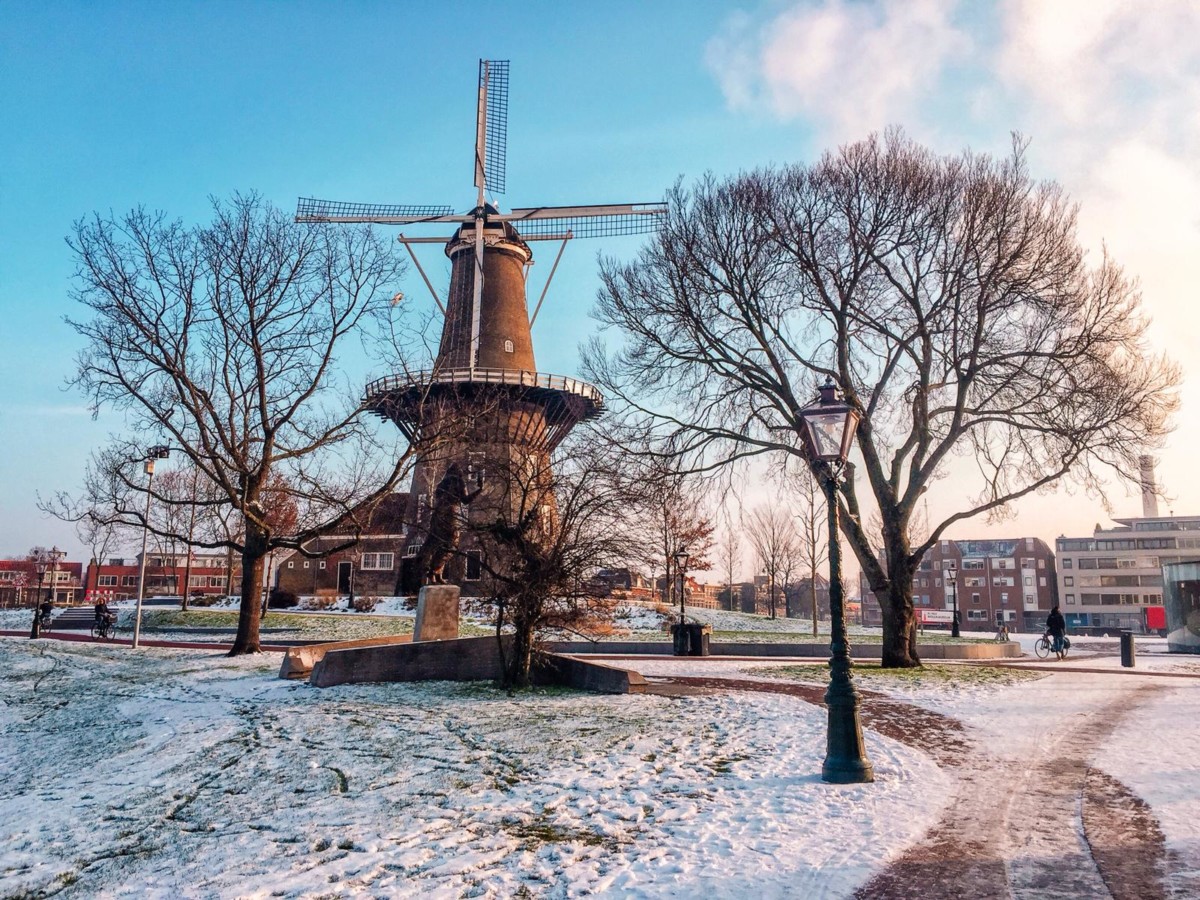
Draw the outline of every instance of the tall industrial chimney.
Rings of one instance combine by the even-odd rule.
[[[1142,489],[1143,516],[1147,518],[1155,518],[1159,517],[1158,499],[1155,481],[1154,460],[1151,455],[1143,455],[1139,457],[1140,481]]]

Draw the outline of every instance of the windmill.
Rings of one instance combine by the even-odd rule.
[[[441,470],[451,462],[467,468],[501,458],[509,465],[522,460],[535,466],[548,466],[550,452],[576,424],[603,411],[603,397],[595,387],[577,379],[538,372],[533,352],[532,329],[568,240],[645,233],[657,231],[667,208],[661,203],[515,208],[503,213],[493,198],[506,190],[509,63],[503,60],[480,60],[474,156],[475,207],[457,214],[448,206],[351,203],[300,198],[295,220],[305,223],[364,223],[401,226],[456,225],[450,238],[399,235],[444,317],[439,349],[432,369],[383,377],[366,386],[365,407],[395,423],[417,447],[421,457],[414,474],[404,541],[407,558],[412,559],[430,515],[430,499]],[[555,261],[531,316],[528,310],[525,278],[533,257],[528,241],[560,241]],[[452,263],[449,289],[443,303],[411,245],[442,242]],[[452,440],[450,450],[421,452],[463,420],[470,423],[469,433]],[[488,487],[495,503],[504,486]],[[406,592],[414,586],[410,572],[403,585]]]

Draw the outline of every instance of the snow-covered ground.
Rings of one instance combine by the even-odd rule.
[[[834,787],[818,778],[824,751],[824,713],[791,697],[737,694],[671,699],[654,696],[610,697],[551,692],[511,698],[486,686],[450,684],[347,686],[322,691],[276,678],[277,655],[232,660],[204,651],[142,649],[0,638],[0,755],[7,769],[0,793],[0,893],[123,897],[512,896],[524,889],[534,896],[841,897],[924,831],[940,812],[948,779],[924,754],[872,734],[868,738],[878,780],[874,785]]]

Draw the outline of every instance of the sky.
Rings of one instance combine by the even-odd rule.
[[[38,498],[78,487],[89,452],[123,424],[111,412],[94,419],[68,383],[81,342],[69,327],[73,263],[65,238],[79,217],[143,206],[195,224],[208,219],[210,199],[252,189],[286,210],[301,196],[371,202],[473,205],[474,95],[479,57],[511,60],[507,182],[502,207],[658,200],[675,181],[815,158],[823,151],[896,123],[938,152],[1007,152],[1014,130],[1027,138],[1034,177],[1058,180],[1080,205],[1080,237],[1095,260],[1106,250],[1140,280],[1154,344],[1186,370],[1176,431],[1156,454],[1168,512],[1200,515],[1200,485],[1191,470],[1199,440],[1200,368],[1193,359],[1200,316],[1193,295],[1200,276],[1200,6],[1188,0],[999,0],[995,2],[788,0],[508,4],[407,2],[7,3],[0,38],[0,299],[0,555],[22,554],[38,543],[82,551],[69,526],[37,511]],[[589,314],[598,287],[596,255],[632,256],[637,239],[572,242],[533,331],[540,370],[576,375],[579,345],[598,327]],[[1108,499],[1059,492],[1019,502],[1008,521],[962,523],[951,537],[1086,535],[1112,515],[1140,515],[1140,496],[1115,484]],[[975,486],[953,472],[928,494],[930,520],[958,509]],[[538,291],[553,259],[551,245],[538,244],[530,292]],[[449,267],[435,246],[422,257],[435,284],[444,284]],[[402,286],[411,303],[431,303],[415,269]]]

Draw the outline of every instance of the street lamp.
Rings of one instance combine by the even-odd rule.
[[[46,581],[46,575],[50,574],[50,579],[47,583],[47,593],[46,600],[52,603],[57,579],[58,561],[67,554],[55,546],[48,551],[42,550],[38,552],[35,562],[40,584]],[[31,628],[30,639],[39,639],[41,628],[40,605],[37,601],[37,592],[35,588],[34,599],[33,621]]]
[[[679,600],[680,614],[675,633],[674,649],[675,655],[686,655],[688,644],[686,639],[685,616],[685,599],[684,595],[685,573],[689,555],[686,547],[680,547],[673,555],[676,571],[679,578]]]
[[[144,465],[144,472],[148,475],[147,491],[143,527],[143,536],[139,576],[139,584],[132,644],[133,649],[139,648],[140,628],[145,589],[150,507],[152,495],[152,486],[156,460],[168,458],[170,450],[169,446],[157,445],[149,448],[146,456],[141,459]]]
[[[673,556],[679,581],[680,622],[684,622],[684,592],[686,567],[689,559],[689,553],[685,547],[680,547]]]
[[[820,388],[818,401],[799,411],[804,427],[802,433],[809,462],[814,475],[823,488],[828,513],[831,627],[830,683],[825,695],[825,702],[828,710],[827,753],[822,770],[823,781],[834,783],[860,783],[873,781],[873,767],[866,755],[859,713],[859,695],[853,684],[846,627],[839,530],[838,486],[860,417],[857,411],[838,398],[837,390],[830,379]]]
[[[960,623],[957,602],[957,569],[955,561],[951,561],[945,572],[945,581],[951,590],[952,604],[952,615],[951,636],[955,638],[960,637]]]

